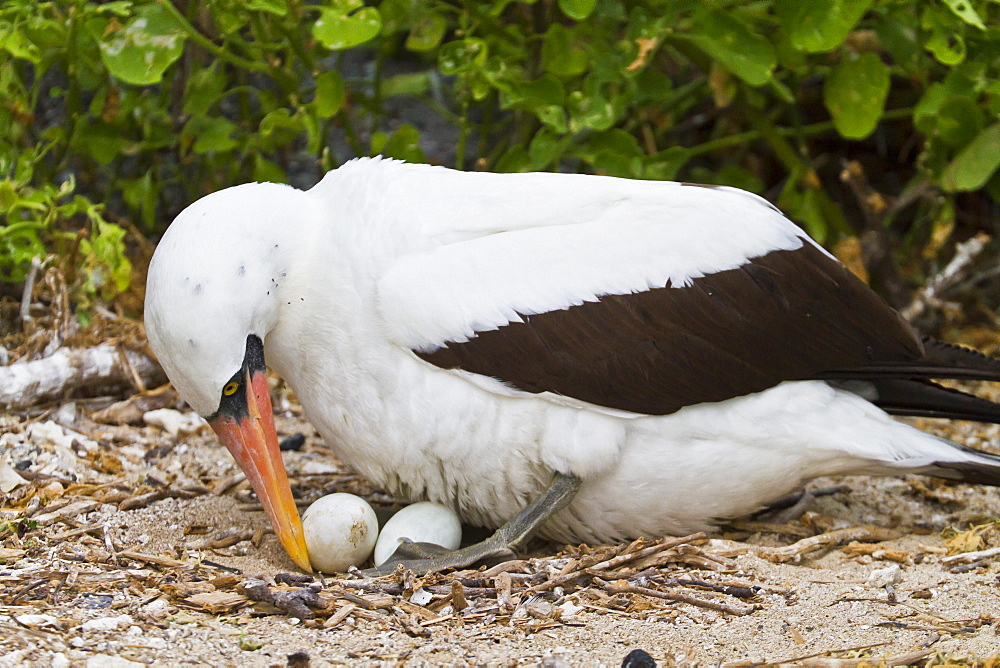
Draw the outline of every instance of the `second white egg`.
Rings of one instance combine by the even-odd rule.
[[[430,543],[451,550],[457,549],[461,544],[462,531],[460,520],[454,511],[443,505],[427,502],[418,502],[403,508],[386,522],[379,535],[375,546],[373,558],[376,566],[382,565],[395,551],[404,538],[414,542]]]

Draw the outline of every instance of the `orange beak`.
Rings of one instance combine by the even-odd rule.
[[[211,426],[242,469],[261,502],[280,542],[293,562],[306,572],[312,572],[300,517],[293,498],[279,449],[266,375],[262,372],[251,373],[248,369],[246,377],[247,416],[238,422],[229,417],[220,415],[211,421]]]

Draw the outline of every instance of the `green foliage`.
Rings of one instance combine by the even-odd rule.
[[[131,264],[124,253],[125,230],[103,218],[102,207],[79,195],[73,196],[75,185],[72,178],[57,186],[50,184],[32,185],[33,165],[32,154],[26,153],[15,167],[11,178],[0,179],[0,213],[7,221],[0,231],[0,280],[7,282],[22,282],[34,258],[43,259],[48,253],[43,240],[50,242],[58,252],[76,257],[78,261],[73,287],[77,302],[86,311],[99,297],[107,301],[127,289],[131,276]]]
[[[21,517],[0,523],[0,539],[12,534],[16,534],[21,537],[27,532],[38,527],[37,521]]]
[[[863,139],[873,132],[883,114],[890,83],[889,69],[875,53],[846,56],[834,67],[825,80],[824,101],[833,119],[834,125],[842,136],[852,139]]]
[[[117,17],[96,17],[83,24],[98,45],[101,59],[108,71],[125,83],[141,86],[159,83],[166,69],[180,57],[183,51],[185,36],[182,25],[162,6],[156,3],[136,6],[134,17],[122,26]]]
[[[52,252],[75,252],[82,303],[111,298],[128,284],[121,217],[155,233],[183,206],[207,192],[248,180],[288,181],[305,166],[310,178],[355,155],[380,153],[409,160],[431,160],[498,171],[572,170],[648,179],[691,178],[732,184],[769,194],[821,240],[856,230],[846,221],[860,218],[836,180],[843,154],[885,154],[871,164],[873,180],[891,195],[919,191],[905,231],[929,229],[955,209],[955,192],[1000,193],[1000,4],[986,0],[833,0],[823,3],[777,0],[746,3],[681,0],[449,0],[211,0],[181,4],[174,0],[60,1],[8,0],[0,9],[0,209],[8,223],[0,233],[0,280],[19,281],[32,258]],[[453,156],[430,153],[422,125],[389,109],[420,104],[454,126]]]

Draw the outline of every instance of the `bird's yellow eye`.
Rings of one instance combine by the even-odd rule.
[[[226,384],[223,390],[223,394],[226,396],[230,396],[234,394],[239,388],[239,384],[235,381],[231,381]]]

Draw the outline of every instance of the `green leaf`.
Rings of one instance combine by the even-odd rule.
[[[377,152],[381,153],[387,157],[398,159],[413,163],[426,163],[426,157],[420,145],[420,133],[415,127],[409,124],[403,124],[387,138]]]
[[[536,109],[536,115],[541,122],[559,134],[563,134],[567,131],[568,127],[565,109],[560,105],[545,105]]]
[[[301,120],[306,136],[306,142],[305,153],[311,155],[315,155],[320,154],[324,146],[325,135],[320,125],[319,118],[316,114],[310,113],[300,113],[296,116]]]
[[[258,153],[254,157],[252,176],[253,180],[257,182],[287,183],[287,178],[285,173],[281,167],[265,158]]]
[[[121,186],[123,198],[130,207],[141,212],[142,220],[147,228],[152,229],[155,224],[156,205],[158,194],[158,185],[154,181],[153,169],[151,167],[142,177],[135,179],[122,179]]]
[[[570,18],[577,21],[582,21],[588,18],[593,11],[596,5],[596,0],[558,0],[558,4],[561,11]]]
[[[20,198],[16,189],[13,183],[10,179],[5,179],[0,182],[0,213],[7,215],[14,209]]]
[[[978,134],[969,145],[965,147],[945,169],[941,177],[941,185],[951,192],[976,190],[982,187],[1000,166],[1000,123],[988,127]]]
[[[312,27],[312,35],[325,47],[332,50],[346,49],[364,43],[378,35],[381,28],[381,18],[377,9],[372,7],[364,7],[362,0],[332,0],[329,5],[320,8],[320,15]]]
[[[192,119],[185,125],[184,133],[194,137],[193,149],[195,153],[224,152],[235,148],[238,144],[236,140],[231,137],[236,128],[235,123],[224,118],[218,117],[197,117]]]
[[[875,53],[866,53],[859,56],[845,55],[824,81],[824,103],[831,115],[836,128],[841,135],[849,139],[862,139],[872,133],[883,113],[890,83],[889,69]]]
[[[823,212],[820,191],[814,187],[804,187],[800,179],[792,178],[787,181],[778,201],[778,205],[791,219],[804,228],[809,235],[819,243],[823,244],[829,235],[830,226]]]
[[[688,38],[708,55],[719,62],[724,68],[753,86],[760,86],[767,83],[777,62],[775,50],[771,42],[738,18],[736,14],[719,9],[710,9],[700,3],[694,15],[694,28]]]
[[[482,67],[486,62],[488,54],[488,48],[486,42],[477,38],[467,38],[446,43],[440,49],[438,55],[438,67],[442,74],[450,76]]]
[[[579,157],[603,174],[622,177],[641,177],[646,172],[643,161],[643,153],[635,136],[621,129],[616,128],[605,132],[591,134],[586,143],[576,149],[573,154]]]
[[[653,102],[660,104],[669,99],[672,93],[672,83],[669,77],[664,76],[663,72],[650,68],[644,68],[629,82],[632,88],[631,97],[636,103]]]
[[[937,60],[944,65],[952,66],[964,61],[967,52],[966,44],[963,36],[959,30],[955,30],[954,21],[947,12],[933,5],[925,6],[921,19],[921,27],[931,32],[925,43],[925,48],[932,53]]]
[[[937,115],[944,104],[950,97],[950,92],[945,84],[937,82],[929,86],[914,108],[914,127],[921,132],[928,135],[933,133],[936,127]]]
[[[85,308],[89,297],[99,296],[108,301],[128,288],[131,278],[131,262],[126,258],[124,241],[125,229],[97,218],[94,223],[90,238],[84,238],[80,244],[80,250],[84,257],[82,269],[85,282],[82,289]]]
[[[605,132],[592,134],[585,145],[583,155],[587,155],[586,151],[595,154],[602,152],[610,152],[626,156],[630,158],[641,156],[643,152],[639,146],[637,138],[633,134],[617,128]]]
[[[382,131],[376,131],[371,134],[369,146],[371,154],[377,155],[381,155],[388,140],[388,134]]]
[[[261,11],[278,16],[285,16],[288,11],[288,7],[287,0],[248,0],[246,7],[252,11]]]
[[[689,179],[697,183],[730,186],[758,194],[762,194],[765,189],[764,183],[756,174],[732,162],[724,164],[720,169],[709,169],[705,167],[695,167],[691,170]]]
[[[380,93],[383,98],[398,96],[420,96],[431,89],[432,71],[424,71],[394,75],[383,79],[380,85]]]
[[[531,171],[531,161],[527,151],[521,144],[517,144],[509,149],[497,162],[492,171],[503,173],[524,172]]]
[[[900,6],[883,14],[875,16],[874,28],[879,41],[891,57],[893,62],[913,74],[924,72],[922,36],[919,29],[919,17],[907,7]]]
[[[873,4],[873,0],[827,0],[823,2],[814,2],[798,0],[778,0],[775,4],[775,10],[781,20],[782,27],[786,32],[789,40],[796,49],[811,53],[819,53],[829,51],[841,45],[849,33]]]
[[[123,18],[130,16],[134,3],[132,0],[113,0],[94,7],[93,8],[97,14],[111,14]]]
[[[558,78],[550,74],[546,74],[539,78],[529,81],[519,80],[511,82],[508,90],[501,92],[500,104],[502,109],[535,109],[540,107],[553,105],[562,106],[565,100],[565,86]]]
[[[968,0],[944,0],[944,2],[954,14],[960,18],[966,23],[975,27],[981,30],[987,29],[979,15]]]
[[[447,20],[439,14],[428,14],[419,18],[411,28],[404,45],[410,51],[418,52],[431,51],[439,46],[447,31]]]
[[[315,106],[317,115],[323,118],[330,118],[340,111],[345,101],[345,90],[343,80],[337,71],[327,71],[316,76]]]
[[[970,97],[952,97],[942,105],[936,117],[936,134],[945,143],[953,147],[967,146],[982,129],[985,123],[985,115],[979,104]]]
[[[532,170],[542,170],[546,168],[559,156],[561,147],[559,139],[552,132],[545,128],[541,128],[535,135],[529,146],[529,154]]]
[[[136,10],[136,16],[123,27],[117,27],[117,20],[105,24],[106,28],[96,36],[102,60],[112,75],[127,83],[142,86],[155,84],[160,82],[166,69],[181,56],[186,38],[183,28],[166,9],[156,2],[139,6]],[[97,24],[87,25],[92,28]]]
[[[413,3],[409,0],[382,0],[378,3],[378,7],[382,22],[381,34],[384,36],[393,35],[409,28],[413,21]]]
[[[545,70],[554,74],[567,77],[577,75],[585,71],[589,63],[589,59],[585,50],[579,46],[580,40],[575,37],[572,31],[561,25],[555,23],[548,30],[545,35],[542,46],[542,65]]]
[[[674,180],[680,170],[692,156],[691,151],[683,147],[675,146],[646,157],[644,161],[643,172],[643,178],[653,180]]]
[[[29,61],[36,64],[41,64],[41,51],[36,44],[32,43],[22,31],[21,26],[8,26],[0,25],[0,49],[5,50],[14,57]]]
[[[596,95],[589,96],[581,91],[575,91],[567,97],[567,105],[570,115],[570,132],[575,133],[583,129],[602,131],[609,129],[614,125],[615,117],[613,105],[608,101]]]
[[[88,123],[81,123],[77,128],[71,141],[71,147],[91,156],[101,165],[108,164],[121,155],[132,142],[123,136],[118,127],[107,124],[100,121]]]
[[[188,78],[184,96],[183,110],[185,114],[192,116],[207,114],[212,106],[221,98],[226,88],[226,79],[224,74],[220,73],[217,61],[209,66],[194,72]]]
[[[288,144],[304,130],[304,123],[298,115],[292,115],[288,109],[280,108],[267,114],[260,122],[258,138],[262,147],[274,149]]]

